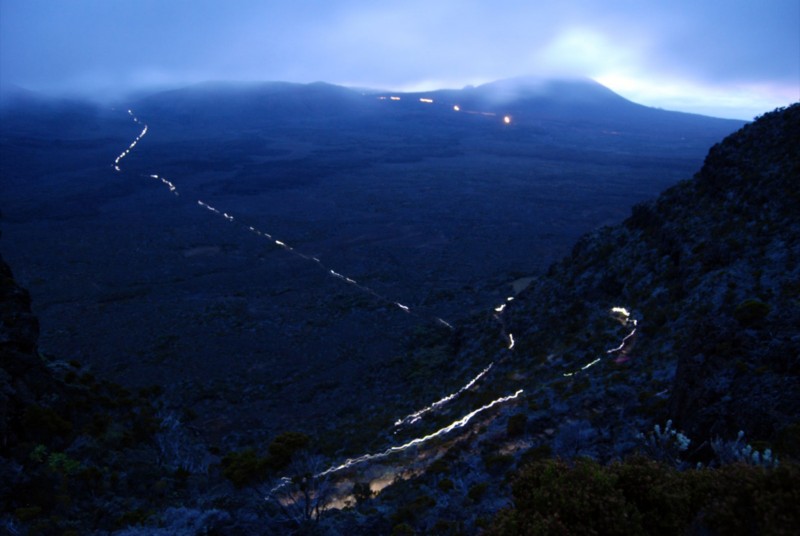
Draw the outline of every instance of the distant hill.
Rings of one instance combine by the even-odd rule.
[[[475,87],[469,86],[459,90],[440,90],[408,93],[359,90],[324,83],[300,84],[282,82],[240,83],[210,82],[153,94],[133,104],[138,111],[155,116],[176,116],[188,119],[199,114],[207,120],[228,122],[237,121],[253,122],[271,119],[306,119],[313,115],[322,118],[364,117],[382,110],[377,105],[377,98],[389,96],[399,97],[398,106],[405,110],[420,105],[419,99],[432,99],[436,111],[450,113],[454,105],[469,111],[509,114],[528,121],[578,121],[639,130],[677,129],[703,129],[710,135],[727,132],[744,122],[662,110],[639,105],[620,96],[604,86],[590,79],[552,79],[516,78],[497,81]]]

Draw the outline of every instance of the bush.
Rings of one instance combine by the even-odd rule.
[[[588,460],[578,460],[572,465],[560,460],[545,460],[532,464],[520,472],[513,485],[514,508],[501,511],[486,534],[492,535],[531,534],[642,534],[665,535],[691,533],[731,534],[794,534],[800,523],[800,511],[795,507],[800,501],[800,466],[790,463],[771,469],[738,463],[716,469],[705,468],[680,471],[674,467],[646,458],[634,458],[607,466]]]
[[[265,479],[267,475],[268,460],[264,457],[259,457],[253,448],[249,448],[242,451],[232,452],[226,455],[222,461],[223,475],[231,481],[235,486],[240,488],[250,484],[254,484]]]
[[[512,416],[508,419],[506,432],[508,437],[518,437],[524,434],[526,429],[527,423],[527,416],[524,414],[517,414]]]
[[[740,303],[734,310],[734,317],[743,327],[756,327],[760,325],[769,313],[771,309],[769,305],[757,299],[747,299]]]

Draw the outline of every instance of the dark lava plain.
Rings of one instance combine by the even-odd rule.
[[[354,91],[324,84],[206,85],[154,95],[116,108],[26,98],[3,110],[0,125],[0,207],[3,211],[1,248],[21,284],[29,289],[42,326],[41,351],[88,364],[101,374],[131,386],[161,384],[174,405],[192,415],[193,428],[231,447],[267,437],[286,429],[320,432],[343,415],[361,414],[389,425],[397,416],[396,401],[412,408],[463,384],[466,377],[445,369],[432,385],[409,385],[406,377],[387,374],[387,364],[402,362],[417,340],[445,327],[432,320],[439,316],[454,326],[470,315],[485,314],[513,292],[512,282],[541,274],[585,232],[623,220],[633,206],[698,170],[710,146],[743,123],[649,109],[629,102],[593,83],[577,82],[550,89],[547,94],[507,93],[488,86],[420,95]],[[390,300],[380,300],[248,230],[251,225]],[[128,105],[149,131],[114,172],[112,162],[143,129],[127,113]],[[197,205],[199,199],[235,217],[232,222]],[[162,176],[176,184],[178,197],[150,174]],[[394,302],[408,305],[417,315],[405,314]]]

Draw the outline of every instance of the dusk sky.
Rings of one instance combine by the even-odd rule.
[[[111,99],[129,90],[180,86],[207,80],[279,80],[297,82],[323,81],[344,85],[400,90],[462,87],[515,76],[587,76],[638,103],[669,109],[746,119],[800,99],[800,0],[624,0],[543,2],[528,0],[410,0],[381,2],[357,0],[0,0],[0,86],[16,85],[48,93],[86,93]]]

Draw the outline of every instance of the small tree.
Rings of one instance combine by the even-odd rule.
[[[319,522],[320,517],[327,509],[332,488],[328,475],[323,474],[324,468],[321,457],[302,452],[295,455],[288,469],[289,476],[283,478],[281,483],[274,487],[267,498],[274,502],[285,516],[287,521],[302,533],[312,532]]]

